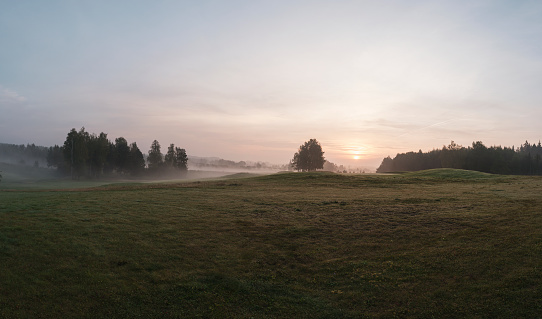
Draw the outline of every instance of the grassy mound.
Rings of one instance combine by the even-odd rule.
[[[425,177],[445,179],[483,179],[499,177],[501,176],[477,171],[459,169],[445,168],[439,169],[432,169],[405,173],[406,176],[413,177]]]
[[[243,173],[236,173],[223,176],[218,179],[227,179],[225,180],[232,179],[242,179],[256,177],[263,175],[261,174],[251,173],[245,172],[241,172]]]

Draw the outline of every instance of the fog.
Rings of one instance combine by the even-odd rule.
[[[47,147],[37,146],[33,144],[22,145],[8,144],[0,143],[0,163],[14,164],[27,165],[38,167],[46,167],[47,165],[46,157],[47,153]]]
[[[47,167],[47,163],[45,159],[41,158],[37,158],[28,156],[0,156],[0,163],[1,163],[26,166],[39,167]]]
[[[256,175],[262,175],[275,173],[280,171],[284,166],[270,164],[266,163],[236,162],[215,158],[190,157],[188,171],[183,173],[175,172],[165,172],[159,175],[139,176],[141,177],[114,173],[96,178],[88,177],[83,177],[77,180],[83,182],[90,182],[96,186],[113,182],[154,182],[180,180],[191,181],[221,178],[233,174],[244,173]],[[27,156],[19,152],[9,153],[4,152],[0,157],[0,174],[2,177],[0,181],[0,188],[35,186],[39,183],[50,183],[55,181],[59,182],[64,181],[71,181],[71,177],[61,173],[55,168],[51,168],[47,167],[46,159],[32,156]],[[58,187],[64,187],[59,184]]]
[[[177,181],[181,180],[190,181],[221,178],[230,175],[244,173],[244,176],[274,174],[275,173],[292,169],[288,163],[276,164],[260,161],[234,161],[216,157],[205,157],[188,155],[188,170],[184,171],[170,167],[166,167],[162,170],[153,173],[146,170],[138,175],[125,172],[120,172],[110,166],[108,170],[94,175],[84,173],[72,176],[75,180],[85,182],[95,186],[115,182],[140,182]],[[4,188],[13,186],[39,182],[70,182],[72,178],[68,167],[48,167],[47,158],[51,157],[51,148],[29,144],[25,145],[7,144],[0,143],[0,169],[2,177],[0,187]],[[369,172],[369,170],[353,169],[332,163],[327,161],[324,166],[324,170],[328,171],[348,173],[358,173]],[[95,166],[93,172],[100,171]],[[144,156],[146,164],[147,153]],[[62,164],[64,162],[60,153]],[[91,171],[90,165],[87,171]]]
[[[281,171],[288,170],[288,165],[286,164],[278,165],[280,164],[273,164],[265,162],[261,162],[241,161],[237,162],[216,157],[208,157],[188,156],[189,161],[188,162],[189,170],[198,171],[220,172],[229,173],[252,172],[266,174],[274,173]]]

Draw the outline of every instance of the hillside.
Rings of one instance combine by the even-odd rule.
[[[264,176],[239,175],[221,180],[183,183],[112,184],[94,188],[49,191],[45,190],[0,191],[0,317],[149,318],[203,317],[210,318],[388,318],[392,317],[485,318],[534,318],[542,312],[542,276],[539,268],[542,263],[542,179],[538,177],[496,176],[452,170],[435,170],[415,173],[386,175],[341,175],[329,173],[286,173]]]

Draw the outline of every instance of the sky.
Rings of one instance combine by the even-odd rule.
[[[71,1],[16,1],[0,0],[0,143],[50,145],[62,145],[70,128],[83,128],[92,133],[106,132],[110,140],[122,136],[146,153],[156,138],[164,150],[172,142],[194,156],[214,156],[237,161],[265,161],[278,164],[288,163],[301,144],[314,137],[321,143],[327,160],[344,166],[376,168],[384,157],[410,151],[428,151],[455,142],[464,146],[480,140],[487,146],[496,145],[508,146],[538,142],[542,137],[542,2],[485,0],[325,1],[272,0],[184,1]]]

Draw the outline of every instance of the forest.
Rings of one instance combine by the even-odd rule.
[[[273,164],[266,162],[241,161],[237,162],[216,157],[208,157],[188,156],[183,148],[175,147],[174,143],[167,146],[166,154],[162,153],[162,147],[158,141],[153,141],[148,152],[143,152],[136,143],[129,143],[123,136],[109,141],[107,133],[94,134],[87,132],[84,127],[77,132],[74,128],[68,133],[63,144],[50,147],[40,146],[33,144],[14,144],[0,143],[0,163],[26,167],[47,167],[55,171],[59,177],[72,177],[72,179],[109,177],[158,178],[174,178],[185,177],[188,169],[188,160],[192,170],[215,171],[285,171],[290,169],[288,164]],[[324,170],[337,171],[338,167],[332,163],[325,162]]]
[[[377,170],[377,173],[408,171],[415,171],[438,168],[451,168],[471,170],[495,174],[532,175],[542,175],[542,145],[539,140],[538,144],[531,144],[527,141],[519,147],[507,147],[495,146],[487,147],[481,141],[473,142],[471,146],[466,147],[459,145],[452,141],[450,145],[424,153],[422,151],[397,154],[393,159],[389,156],[384,158],[380,166]]]
[[[42,166],[46,166],[46,159],[48,151],[48,148],[43,146],[37,146],[34,144],[21,145],[0,143],[0,160],[5,163],[25,165]]]
[[[135,142],[130,144],[125,138],[119,137],[112,141],[107,138],[107,134],[102,132],[98,135],[86,132],[84,127],[77,131],[73,129],[68,133],[63,146],[56,145],[48,148],[46,158],[48,167],[56,168],[60,174],[77,179],[84,177],[90,177],[94,178],[106,175],[147,176],[165,175],[172,176],[182,176],[188,169],[187,165],[188,159],[185,149],[177,147],[173,144],[169,144],[165,156],[161,152],[161,146],[157,140],[153,140],[146,161],[143,154]]]

